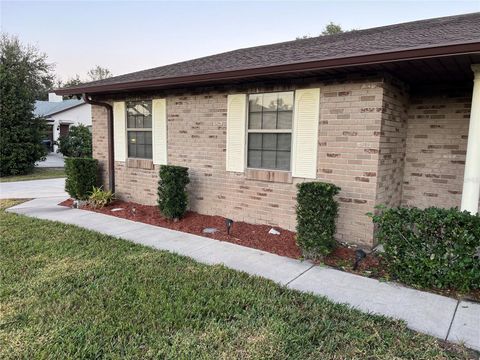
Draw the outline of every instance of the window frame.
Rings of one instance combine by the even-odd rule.
[[[295,90],[284,90],[282,91],[271,91],[261,92],[247,93],[247,103],[246,116],[247,118],[245,124],[246,128],[245,141],[245,168],[250,170],[263,171],[276,172],[291,173],[292,171],[294,134],[295,108]],[[250,113],[250,95],[278,94],[279,93],[292,93],[292,123],[290,129],[249,129]],[[271,168],[255,167],[248,167],[249,145],[249,137],[250,133],[265,134],[291,134],[290,149],[290,158],[289,169],[287,170]],[[278,115],[278,109],[277,112]]]
[[[150,161],[153,161],[153,120],[154,122],[153,115],[153,100],[151,99],[147,100],[143,99],[137,99],[135,100],[129,100],[125,101],[125,138],[127,159],[138,159]],[[128,127],[128,103],[136,103],[138,102],[149,102],[151,106],[151,128],[132,128]],[[151,152],[152,156],[151,158],[141,157],[136,157],[130,156],[129,147],[130,143],[129,142],[129,132],[150,132],[152,136]]]

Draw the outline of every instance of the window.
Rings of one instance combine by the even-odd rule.
[[[127,130],[128,152],[128,157],[133,158],[152,159],[152,101],[132,101],[126,103],[127,119]]]
[[[253,94],[249,96],[248,127],[248,138],[247,142],[248,146],[247,165],[250,168],[260,168],[276,170],[290,170],[292,130],[293,108],[293,92],[281,92],[278,93]]]

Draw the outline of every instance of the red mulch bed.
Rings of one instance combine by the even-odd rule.
[[[87,205],[81,207],[84,209],[162,227],[194,234],[270,252],[283,256],[293,258],[297,258],[301,257],[301,252],[295,242],[295,233],[278,228],[280,235],[273,235],[267,232],[273,227],[265,225],[255,225],[242,222],[234,222],[229,236],[227,233],[225,222],[225,218],[218,216],[214,216],[204,215],[193,212],[187,212],[185,217],[176,222],[162,216],[157,206],[151,206],[143,205],[131,202],[117,201],[103,208],[95,209]],[[208,227],[215,228],[219,230],[212,234],[206,234],[201,231]],[[73,200],[69,199],[59,204],[66,206],[72,206]],[[123,210],[111,212],[111,210],[117,208],[123,208]]]
[[[296,259],[302,256],[301,251],[295,242],[295,233],[290,231],[275,227],[281,235],[272,235],[267,232],[273,227],[266,225],[256,225],[243,222],[234,222],[229,236],[226,232],[225,217],[204,215],[188,211],[184,218],[176,222],[162,216],[157,206],[150,206],[117,200],[104,208],[96,209],[86,205],[81,208],[109,215],[194,234],[253,248]],[[382,276],[384,272],[378,257],[371,255],[364,258],[355,272],[352,268],[355,258],[355,249],[342,246],[338,246],[333,253],[322,260],[326,265],[369,276]],[[203,229],[208,227],[219,229],[214,234],[203,234]],[[71,198],[59,204],[70,208],[74,202]],[[111,212],[116,208],[122,208],[123,210]]]
[[[355,262],[355,252],[357,248],[338,245],[331,254],[325,257],[322,262],[326,265],[344,270],[350,272],[360,274],[364,276],[379,278],[387,275],[386,270],[381,258],[373,254],[367,254],[367,256],[360,261],[356,270],[352,269]]]
[[[272,235],[267,232],[273,227],[265,225],[256,225],[243,222],[234,222],[230,236],[226,233],[225,217],[204,215],[193,212],[187,212],[186,216],[179,221],[175,222],[162,216],[157,206],[150,206],[117,200],[104,208],[96,209],[86,205],[82,206],[83,209],[175,230],[186,232],[257,249],[296,259],[301,258],[302,254],[295,240],[295,233],[290,231],[275,227],[281,235]],[[369,277],[389,279],[389,277],[381,257],[369,253],[359,264],[357,269],[353,271],[353,265],[355,261],[355,247],[350,247],[339,244],[331,254],[323,258],[322,263],[335,268]],[[480,291],[475,291],[465,296],[452,290],[438,290],[430,289],[430,291],[458,298],[466,298],[471,300],[480,301]],[[203,229],[208,227],[219,229],[213,234],[203,234]],[[73,199],[68,199],[58,205],[72,207]],[[119,211],[111,211],[116,208],[123,208]]]

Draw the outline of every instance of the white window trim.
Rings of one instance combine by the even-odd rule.
[[[145,160],[149,161],[149,160],[153,161],[153,150],[154,152],[153,145],[153,100],[149,99],[151,100],[126,100],[125,103],[125,149],[126,159],[134,159]],[[152,106],[152,126],[150,129],[146,128],[129,128],[128,125],[128,110],[127,112],[129,102],[134,102],[137,101],[147,101],[151,102]],[[128,131],[136,131],[151,132],[152,134],[152,158],[148,158],[136,157],[130,156],[129,151]]]
[[[294,114],[295,108],[295,90],[286,90],[284,91],[256,92],[252,93],[247,93],[246,110],[246,120],[245,124],[246,128],[245,135],[245,168],[251,170],[275,172],[292,173],[293,161],[294,160],[293,153],[293,146],[295,123],[294,125],[295,118]],[[270,94],[279,93],[285,93],[290,91],[293,95],[292,116],[292,125],[291,129],[249,129],[250,102],[249,99],[250,95]],[[290,161],[290,169],[288,170],[265,168],[248,167],[248,137],[250,133],[287,133],[291,134]]]

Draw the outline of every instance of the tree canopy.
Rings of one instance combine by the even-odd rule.
[[[332,35],[351,31],[355,30],[354,29],[348,30],[343,30],[340,24],[335,24],[337,23],[330,22],[329,24],[325,25],[320,35],[317,36],[321,36]],[[313,36],[307,35],[301,35],[303,36],[296,37],[296,40],[311,38]]]
[[[344,31],[341,26],[341,25],[331,22],[325,26],[323,32],[322,30],[321,35],[331,35],[341,33],[345,32]]]
[[[35,47],[22,44],[17,37],[1,33],[0,40],[0,176],[25,174],[33,170],[35,162],[43,158],[46,153],[46,149],[41,143],[45,134],[45,121],[34,116],[35,100],[40,99],[46,94],[53,84],[52,65],[48,63],[46,54],[42,53]]]
[[[109,78],[113,76],[112,72],[108,68],[97,65],[90,69],[87,73],[87,80],[82,80],[78,74],[64,82],[60,80],[57,81],[59,87],[68,87],[77,86],[90,81],[95,81],[104,79]]]
[[[98,65],[97,64],[94,68],[90,69],[87,73],[87,75],[90,79],[92,81],[100,80],[112,77],[113,75],[109,69],[105,67],[102,67]]]
[[[78,74],[76,74],[75,77],[68,79],[66,82],[58,81],[59,87],[70,87],[80,85],[83,83]]]

